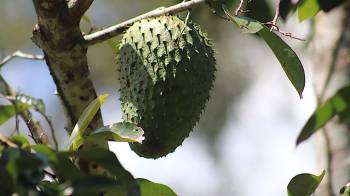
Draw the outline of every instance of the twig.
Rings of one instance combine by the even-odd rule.
[[[240,2],[235,12],[235,16],[237,16],[241,13],[245,12],[245,10],[244,12],[242,8],[243,6],[244,0],[240,0]]]
[[[276,28],[277,21],[279,17],[280,9],[280,0],[277,0],[277,4],[275,10],[275,15],[271,23],[275,26],[273,26],[271,27],[271,31],[275,28]]]
[[[334,196],[333,189],[332,175],[333,175],[332,167],[333,163],[332,165],[333,154],[331,148],[331,142],[329,134],[325,126],[321,131],[325,141],[326,150],[327,152],[326,157],[326,161],[327,163],[326,168],[328,179],[327,188],[329,192],[330,196]]]
[[[25,59],[36,60],[44,60],[44,56],[42,55],[35,55],[24,53],[20,51],[17,51],[12,54],[5,57],[4,59],[0,61],[0,67],[12,60],[12,59],[16,57]]]
[[[47,144],[49,144],[49,141],[47,136],[44,130],[38,121],[33,117],[31,112],[28,110],[27,110],[20,113],[21,116],[25,122],[32,136],[32,137],[36,143]],[[5,89],[7,96],[16,97],[17,94],[16,93],[9,85],[1,75],[0,76],[0,82],[5,88]],[[16,104],[16,101],[14,100],[9,100],[12,104]]]
[[[8,138],[0,133],[0,144],[5,145],[7,146],[16,148],[18,146]]]
[[[328,72],[327,73],[325,82],[318,97],[318,102],[321,104],[324,98],[329,85],[331,81],[331,79],[334,73],[336,66],[337,62],[337,58],[340,50],[341,48],[341,42],[343,41],[345,34],[344,32],[343,32],[335,44],[336,44],[334,49],[332,52],[331,60]]]
[[[18,106],[17,101],[15,101],[14,103],[15,111],[15,115],[16,113],[15,118],[15,125],[16,133],[19,134],[19,124],[18,111],[17,113],[18,109]],[[17,100],[17,93],[16,95],[16,100]]]
[[[183,28],[182,28],[180,32],[180,36],[178,37],[181,37],[182,36],[185,29],[187,25],[190,15],[190,11],[188,11],[188,12],[185,19]],[[179,45],[180,40],[179,38],[177,42]]]
[[[24,111],[20,114],[23,119],[28,127],[33,139],[36,143],[48,144],[48,138],[46,134],[40,124],[36,119],[34,119],[30,111],[26,110],[28,111]],[[35,55],[24,53],[20,51],[17,51],[12,54],[8,56],[5,57],[0,63],[0,67],[5,64],[7,63],[16,57],[21,58],[33,60],[44,60],[44,59],[43,55]],[[0,78],[0,83],[4,85],[5,89],[7,95],[5,96],[15,97],[18,95],[17,94],[9,85],[1,75]],[[15,100],[8,100],[13,104],[17,107],[17,101]],[[16,115],[16,131],[18,128],[18,119]]]
[[[273,22],[269,22],[265,23],[265,24],[270,27],[270,31],[275,31],[286,37],[290,37],[289,38],[301,41],[306,41],[306,40],[292,35],[292,33],[281,30],[276,24],[273,24]]]
[[[58,142],[55,134],[56,132],[54,128],[51,120],[46,114],[39,111],[39,112],[44,118],[47,122],[50,128],[53,142],[54,144],[55,150],[58,150]]]
[[[288,32],[286,32],[282,30],[278,27],[277,23],[280,13],[280,0],[277,0],[277,4],[275,10],[275,15],[272,21],[265,23],[266,25],[270,27],[270,31],[275,31],[279,33],[284,36],[301,41],[305,41],[305,39],[299,38],[292,35],[292,33]]]
[[[44,170],[44,173],[49,176],[50,176],[52,180],[57,180],[57,175],[54,174],[46,170]]]
[[[131,19],[121,23],[104,29],[88,35],[84,36],[85,41],[87,45],[91,45],[102,42],[120,34],[124,32],[129,26],[138,21],[147,18],[160,16],[166,14],[173,14],[192,9],[193,8],[205,3],[205,2],[209,0],[193,0],[185,2],[184,2],[165,8],[159,8]]]

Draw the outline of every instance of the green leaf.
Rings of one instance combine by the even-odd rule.
[[[224,16],[224,12],[222,7],[224,6],[229,8],[233,6],[235,3],[236,5],[237,0],[211,0],[206,2],[209,6],[213,12],[220,16]]]
[[[73,182],[66,182],[62,183],[52,182],[45,181],[40,184],[39,187],[40,190],[47,195],[61,196],[68,195],[77,195],[86,196],[90,195],[93,196],[100,195],[101,192],[106,192],[112,189],[117,185],[116,181],[110,178],[103,176],[93,176],[89,175],[91,176],[84,176]]]
[[[20,148],[23,149],[30,151],[31,147],[30,145],[31,145],[25,136],[17,135],[13,136],[9,139],[13,142]]]
[[[16,115],[29,109],[33,108],[38,111],[44,113],[45,111],[45,107],[44,103],[41,99],[37,99],[26,95],[20,94],[16,95],[18,96],[11,98],[10,96],[8,99],[13,101],[17,104],[9,105],[1,105],[0,108],[0,125],[4,123],[8,120]]]
[[[96,167],[100,166],[101,167],[109,171],[117,180],[119,185],[114,187],[114,192],[120,193],[117,195],[125,195],[126,192],[130,195],[138,195],[139,191],[137,184],[135,180],[131,174],[122,166],[117,158],[114,153],[106,149],[101,148],[97,147],[92,149],[84,149],[76,151],[62,153],[62,155],[75,157],[80,159],[78,160],[82,160],[90,162],[94,162]]]
[[[161,196],[176,196],[176,194],[172,189],[165,185],[157,183],[152,182],[146,179],[141,178],[137,178],[139,179],[136,179],[139,186],[141,190],[141,195],[144,196],[156,196],[154,195]]]
[[[262,36],[265,41],[267,44],[271,49],[279,61],[281,65],[287,76],[299,94],[299,95],[302,99],[302,93],[304,89],[305,85],[305,76],[304,69],[301,62],[296,54],[281,38],[264,26],[262,30],[258,32],[260,36]]]
[[[61,183],[63,184],[56,182],[42,181],[38,186],[38,187],[42,193],[44,193],[49,196],[51,195],[58,196],[63,196],[68,195],[64,193],[67,192],[69,192],[70,187],[70,183]]]
[[[277,35],[269,30],[266,26],[255,20],[245,17],[232,17],[231,15],[231,20],[240,28],[243,33],[258,33],[264,40],[273,52],[282,66],[282,67],[288,78],[291,82],[297,91],[300,97],[302,97],[302,93],[304,89],[305,85],[305,75],[303,67],[301,62],[295,52]]]
[[[90,16],[86,15],[83,15],[82,17],[82,21],[86,22],[91,28],[93,25],[92,21]]]
[[[86,129],[104,102],[108,96],[108,94],[103,94],[91,102],[83,112],[73,130],[70,136],[68,143],[66,147],[67,149],[72,148],[73,150],[77,150],[78,149],[77,145],[76,141],[77,142],[82,139],[82,135],[83,136]]]
[[[266,0],[258,0],[254,1],[249,1],[246,6],[245,10],[249,10],[248,12],[242,13],[246,16],[250,18],[253,18],[259,21],[263,22],[267,22],[271,20],[272,17],[273,19],[272,11],[270,6],[270,2]]]
[[[35,145],[31,147],[33,148],[32,149],[39,153],[44,154],[48,157],[50,167],[53,169],[55,174],[60,178],[68,180],[74,181],[81,178],[83,175],[70,159],[64,154],[53,150],[47,146],[43,145]]]
[[[306,140],[307,139],[319,129],[321,128],[335,116],[338,114],[341,114],[342,118],[346,119],[346,113],[350,108],[349,106],[350,102],[350,85],[341,89],[333,96],[329,99],[322,105],[317,107],[302,129],[297,139],[296,144],[297,145]]]
[[[300,174],[292,178],[287,187],[288,192],[288,196],[309,196],[314,193],[317,187],[318,187],[322,180],[325,174],[325,171],[323,171],[321,175],[318,176],[306,173]]]
[[[348,183],[348,184],[341,188],[340,193],[341,196],[350,196],[350,183]]]
[[[263,29],[263,25],[259,22],[253,19],[247,17],[241,16],[239,17],[235,17],[231,18],[234,23],[239,27],[242,33],[251,33],[253,34],[258,32]]]
[[[17,104],[17,106],[13,105],[0,105],[0,125],[4,123],[10,119],[11,118],[18,114],[31,108],[32,107],[31,105],[23,104]]]
[[[344,111],[342,111],[338,114],[340,122],[341,123],[349,123],[350,121],[350,108],[345,109]]]
[[[8,179],[6,180],[0,180],[0,189],[4,188],[5,190],[9,190],[13,189],[15,185],[19,185],[23,187],[29,188],[33,188],[36,184],[40,182],[44,176],[44,171],[43,173],[44,168],[48,165],[48,158],[41,154],[37,154],[29,152],[28,151],[16,148],[8,148],[4,150],[4,151],[0,159],[0,179]],[[5,188],[3,187],[8,186]]]
[[[280,16],[284,21],[285,23],[287,19],[287,18],[290,13],[295,11],[296,7],[296,5],[294,4],[292,0],[281,0],[279,8],[280,10]]]
[[[313,17],[319,12],[320,8],[320,6],[318,0],[301,0],[303,1],[299,1],[297,9],[298,11],[298,17],[300,22],[301,22],[308,19]]]
[[[120,40],[116,38],[112,39],[107,40],[107,42],[106,42],[112,49],[114,53],[118,54],[119,52],[120,46],[119,48],[120,44]]]
[[[144,132],[141,128],[136,125],[132,123],[126,122],[120,122],[114,124],[105,126],[100,128],[89,135],[90,136],[83,137],[78,141],[76,141],[75,146],[75,148],[79,148],[83,143],[93,141],[97,141],[101,140],[104,141],[111,140],[119,142],[136,142],[140,143],[144,140],[143,136]]]
[[[133,188],[132,183],[134,179],[130,173],[123,168],[114,154],[106,149],[99,148],[87,149],[69,152],[56,152],[50,148],[44,145],[35,145],[31,147],[37,152],[45,154],[49,157],[49,166],[53,169],[55,174],[66,183],[66,186],[46,185],[46,191],[49,187],[49,191],[59,191],[63,188],[68,188],[68,185],[72,187],[74,191],[74,195],[98,195],[99,192],[105,192],[113,190],[125,190],[121,188],[130,188],[130,191],[139,189],[134,187]],[[71,160],[71,158],[79,158],[80,161],[94,162],[96,166],[100,166],[106,169],[116,176],[117,183],[114,179],[108,177],[87,175],[82,172],[75,166]]]
[[[74,191],[72,195],[83,196],[93,196],[100,195],[101,192],[106,192],[112,189],[117,185],[116,181],[110,178],[103,176],[86,176],[72,183],[72,186]]]
[[[21,94],[17,94],[16,98],[15,96],[16,101],[20,103],[21,104],[26,104],[31,106],[36,110],[41,113],[45,113],[46,109],[45,105],[42,99],[38,99],[27,95]]]

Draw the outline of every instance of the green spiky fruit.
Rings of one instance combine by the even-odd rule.
[[[130,144],[131,147],[138,155],[149,158],[158,158],[174,151],[183,141],[187,137],[198,121],[201,114],[209,97],[209,92],[213,85],[215,68],[215,63],[214,52],[206,34],[201,31],[198,26],[191,24],[185,25],[184,21],[175,16],[162,16],[151,19],[145,19],[135,23],[126,31],[121,42],[118,60],[120,64],[120,98],[122,106],[123,116],[123,120],[134,123],[143,128],[145,132],[145,139],[143,144]]]

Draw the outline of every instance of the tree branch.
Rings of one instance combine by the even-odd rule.
[[[8,138],[0,133],[0,143],[1,145],[5,145],[9,147],[17,148],[18,146],[14,143]]]
[[[25,122],[31,134],[35,141],[44,144],[48,144],[49,142],[48,138],[44,130],[38,121],[32,116],[31,112],[27,110],[27,111],[22,112],[20,115]],[[21,58],[33,60],[42,60],[45,58],[41,55],[35,55],[24,53],[20,51],[17,51],[12,54],[7,56],[2,60],[0,62],[0,67],[4,65],[16,57]],[[1,84],[4,88],[5,92],[4,92],[7,96],[16,97],[16,93],[9,85],[1,75],[0,78],[0,82]],[[16,104],[16,100],[10,100],[11,104]]]
[[[44,130],[39,122],[33,117],[32,113],[28,110],[21,112],[20,114],[27,126],[33,138],[36,143],[47,144],[49,144],[49,140]],[[5,92],[7,96],[16,97],[16,93],[9,85],[4,79],[1,75],[0,77],[0,82],[5,88]],[[17,100],[11,100],[9,101],[13,104],[17,104],[16,101]]]
[[[55,150],[58,150],[59,146],[58,145],[58,141],[56,137],[56,132],[52,123],[51,119],[46,114],[39,111],[39,112],[45,119],[50,128],[52,137],[53,145],[54,143]]]
[[[55,17],[60,11],[62,7],[66,6],[66,4],[65,0],[32,0],[37,14],[41,16],[43,16],[51,18]]]
[[[12,54],[7,56],[1,61],[0,62],[0,67],[12,60],[12,59],[17,57],[20,58],[28,59],[33,60],[44,60],[44,56],[42,55],[35,55],[24,53],[20,51],[17,51]]]
[[[81,18],[84,14],[89,8],[93,2],[95,0],[71,0],[68,2],[68,6],[70,10],[71,16],[73,16],[77,18]]]
[[[89,103],[97,97],[92,82],[89,77],[90,73],[86,56],[87,48],[84,44],[84,39],[79,26],[80,17],[77,17],[70,14],[70,9],[65,0],[44,0],[33,0],[38,18],[38,24],[34,27],[32,39],[35,44],[43,50],[46,62],[57,89],[58,94],[61,99],[67,122],[66,130],[70,133],[74,125],[77,121],[82,112]],[[102,117],[98,113],[95,120],[91,125],[90,130],[102,126]],[[85,9],[87,4],[81,1],[77,1],[74,5]]]
[[[105,41],[122,33],[131,25],[136,22],[143,19],[147,18],[160,16],[166,14],[173,14],[188,10],[189,10],[207,2],[209,0],[192,0],[190,1],[184,2],[165,8],[159,8],[131,19],[116,25],[115,25],[85,36],[84,37],[86,44],[87,45],[91,45]]]
[[[240,2],[236,10],[235,11],[235,16],[237,16],[242,12],[244,12],[242,9],[244,1],[245,0],[240,0]]]

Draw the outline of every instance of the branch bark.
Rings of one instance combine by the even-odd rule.
[[[33,117],[32,113],[28,110],[21,112],[20,115],[26,124],[30,132],[33,139],[36,143],[45,144],[49,144],[49,140],[47,135],[46,133],[39,122]],[[4,79],[1,75],[0,78],[0,83],[4,88],[5,92],[7,96],[16,97],[16,93]],[[14,100],[10,100],[12,104],[16,104],[16,101]]]
[[[84,39],[79,24],[82,15],[91,4],[93,0],[85,1],[74,1],[70,8],[65,0],[33,0],[38,19],[38,24],[34,27],[32,39],[43,51],[45,55],[45,59],[56,86],[59,95],[66,115],[67,124],[66,129],[69,133],[72,131],[73,126],[77,121],[82,112],[89,103],[97,97],[92,82],[89,78],[89,71],[86,53],[88,48],[84,44]],[[89,128],[94,129],[102,125],[102,118],[100,112],[91,124]]]
[[[36,24],[33,31],[32,40],[44,52],[45,60],[56,86],[58,94],[61,100],[66,119],[66,131],[70,134],[73,129],[73,127],[88,104],[97,97],[93,84],[89,77],[90,73],[87,60],[87,47],[79,25],[81,17],[88,7],[94,1],[77,1],[69,6],[66,0],[33,0],[38,20],[38,24]],[[88,173],[101,174],[108,173],[101,167],[96,168],[92,162],[84,162],[77,159],[77,164],[82,168],[88,168]],[[87,132],[94,130],[103,125],[101,113],[99,111],[88,127]],[[89,143],[84,145],[84,148],[91,148],[98,146],[108,149],[108,145],[107,141],[96,143]]]
[[[165,8],[159,8],[131,19],[116,25],[108,27],[100,31],[84,36],[85,41],[87,45],[91,45],[105,41],[123,33],[129,26],[138,21],[147,18],[155,17],[160,16],[166,14],[173,14],[181,12],[192,9],[199,6],[200,5],[205,3],[209,1],[207,0],[193,0],[181,3]]]
[[[37,55],[27,54],[20,51],[17,51],[12,54],[5,57],[0,63],[0,67],[1,67],[10,61],[14,58],[18,57],[19,58],[34,60],[44,60],[44,56],[42,55]]]
[[[8,138],[0,133],[0,144],[3,145],[15,148],[19,147]]]
[[[68,6],[70,10],[72,16],[76,17],[77,18],[81,18],[91,5],[92,4],[94,0],[71,0],[68,2]]]

